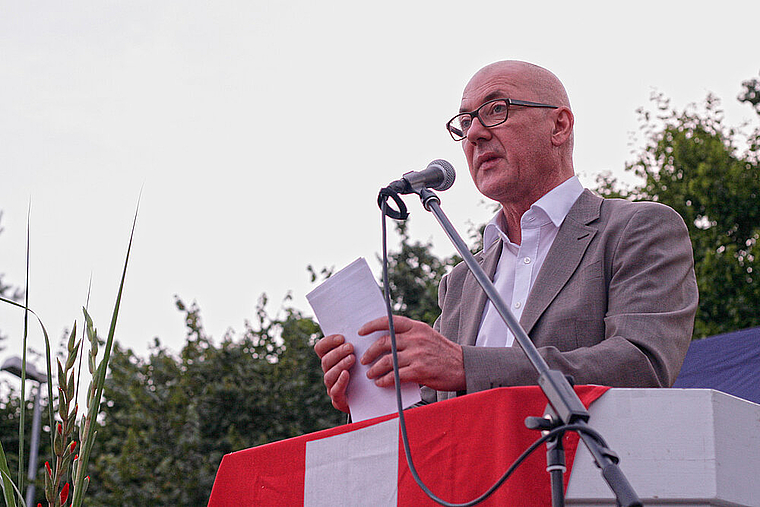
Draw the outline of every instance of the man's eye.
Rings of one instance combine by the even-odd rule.
[[[507,105],[504,103],[495,103],[492,108],[491,111],[492,114],[503,114],[505,113],[507,109]]]
[[[485,109],[484,114],[490,116],[494,116],[503,115],[507,112],[507,107],[506,103],[502,102],[496,102],[489,105]]]
[[[469,129],[472,123],[472,119],[469,117],[461,117],[459,121],[462,130],[466,130]]]

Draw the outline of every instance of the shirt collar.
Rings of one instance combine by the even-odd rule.
[[[573,176],[562,183],[544,195],[530,207],[540,207],[552,221],[556,227],[560,226],[569,212],[569,211],[584,189],[577,176]]]
[[[507,237],[503,231],[506,230],[506,225],[504,222],[504,217],[500,209],[497,213],[485,227],[483,235],[483,250],[487,249],[502,236],[503,237]]]
[[[548,192],[533,204],[531,206],[531,210],[535,207],[541,209],[549,218],[556,227],[560,226],[568,214],[570,209],[578,198],[582,193],[584,189],[577,176],[572,176],[562,183]],[[486,226],[484,230],[483,241],[483,246],[484,250],[490,246],[501,237],[506,238],[506,225],[501,209],[496,214]]]

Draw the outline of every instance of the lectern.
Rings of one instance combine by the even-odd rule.
[[[580,386],[575,389],[591,414],[591,426],[600,432],[621,457],[621,467],[645,505],[712,506],[760,506],[760,406],[710,389],[611,389],[595,386]],[[208,507],[247,506],[416,506],[438,505],[427,498],[411,477],[399,438],[397,416],[391,415],[298,437],[226,455],[220,465]],[[538,387],[515,387],[485,391],[406,411],[412,457],[423,480],[437,495],[451,502],[464,502],[473,499],[495,482],[514,459],[540,435],[524,426],[524,417],[542,414],[547,401]],[[566,478],[567,506],[614,506],[613,497],[585,449],[574,435],[565,435],[568,469]],[[550,506],[551,501],[544,449],[540,448],[495,494],[480,505]]]

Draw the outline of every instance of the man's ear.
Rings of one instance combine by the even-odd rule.
[[[574,117],[572,112],[567,106],[562,106],[553,111],[554,122],[554,126],[552,133],[551,141],[554,146],[559,146],[567,142],[572,137],[574,122]]]

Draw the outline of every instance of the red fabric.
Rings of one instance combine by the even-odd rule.
[[[305,451],[307,442],[349,432],[397,417],[397,413],[356,423],[349,424],[225,455],[217,472],[208,507],[230,507],[267,506],[278,507],[303,505],[305,474]]]
[[[540,437],[540,433],[526,428],[524,423],[526,416],[542,416],[548,401],[537,386],[495,389],[436,403],[420,409],[409,410],[405,414],[413,463],[422,481],[436,496],[450,503],[462,503],[474,500],[495,483],[522,452]],[[546,471],[546,447],[541,445],[481,506],[497,505],[551,506],[550,476]],[[439,505],[427,497],[414,480],[408,467],[402,444],[400,444],[398,506],[434,506]],[[579,437],[571,432],[563,439],[568,472],[564,475],[566,489]],[[576,391],[586,407],[604,393],[609,387],[591,386],[578,386]]]
[[[534,386],[493,389],[418,408],[405,412],[412,455],[416,469],[425,483],[436,495],[449,502],[468,502],[480,495],[498,479],[508,467],[540,434],[525,428],[524,417],[542,415],[547,401],[540,389]],[[219,466],[208,507],[281,506],[303,505],[306,442],[344,433],[394,418],[396,414],[342,426],[226,455]],[[545,447],[541,446],[490,498],[480,505],[518,505],[551,506],[548,474],[545,470]],[[398,506],[437,505],[420,490],[408,469],[403,447],[399,440]],[[609,388],[595,386],[580,386],[575,389],[586,407]],[[576,434],[569,434],[564,440],[568,470],[564,477],[566,487],[578,442]]]

